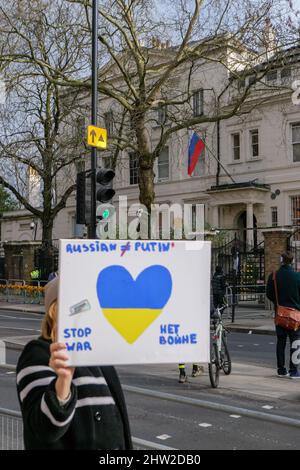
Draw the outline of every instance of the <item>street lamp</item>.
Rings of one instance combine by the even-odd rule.
[[[33,235],[33,239],[35,242],[36,238],[37,230],[38,222],[39,221],[35,220],[30,223],[30,228],[32,231]]]

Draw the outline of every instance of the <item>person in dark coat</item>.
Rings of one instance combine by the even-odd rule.
[[[213,302],[215,308],[220,307],[225,304],[224,303],[224,299],[226,291],[226,279],[221,266],[216,266],[215,272],[212,278],[212,282]]]
[[[294,308],[300,311],[300,274],[294,271],[292,267],[293,257],[291,253],[288,252],[281,255],[281,267],[276,273],[276,279],[279,305]],[[277,357],[277,372],[279,377],[288,377],[295,379],[300,378],[300,374],[298,371],[297,364],[293,360],[293,353],[298,349],[293,346],[294,341],[300,340],[300,328],[296,331],[286,329],[280,326],[276,325],[277,343],[276,353]],[[276,312],[276,298],[273,277],[273,273],[269,275],[267,283],[266,295],[274,304],[275,310]],[[289,373],[287,370],[285,364],[285,353],[287,338],[289,336],[290,346],[290,352]]]
[[[25,347],[18,361],[17,368],[17,391],[23,419],[24,446],[26,450],[35,449],[59,450],[72,449],[119,450],[132,449],[131,435],[125,402],[118,376],[114,368],[110,366],[100,367],[80,367],[72,368],[65,365],[68,358],[65,344],[56,342],[57,302],[58,277],[45,286],[45,305],[46,313],[42,326],[42,334],[39,338],[28,343]]]

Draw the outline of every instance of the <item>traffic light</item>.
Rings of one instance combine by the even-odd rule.
[[[112,186],[113,184],[113,179],[115,176],[115,172],[111,169],[98,168],[96,170],[96,218],[97,222],[104,222],[112,217],[115,211],[114,207],[109,203],[113,197],[115,193]],[[97,203],[101,203],[100,205]]]
[[[86,224],[86,172],[81,172],[77,174],[76,187],[76,223],[79,224]]]
[[[106,169],[100,168],[96,170],[96,202],[107,203],[112,199],[115,193],[112,186],[112,181],[115,176],[115,172],[111,169]]]

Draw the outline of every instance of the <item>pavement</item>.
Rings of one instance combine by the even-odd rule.
[[[267,310],[256,306],[246,305],[242,306],[237,306],[235,313],[235,321],[232,323],[231,316],[231,311],[230,307],[223,317],[227,329],[231,331],[248,333],[275,335],[275,330],[273,316],[271,310]],[[16,304],[5,302],[0,302],[0,309],[7,310],[18,311],[24,313],[31,313],[44,314],[44,306],[36,304],[22,304],[20,303]]]
[[[258,365],[252,365],[234,361],[232,374],[229,376],[222,376],[218,390],[225,394],[236,394],[245,397],[260,398],[265,400],[288,399],[295,403],[296,400],[299,404],[300,394],[299,380],[281,379],[276,376],[275,361],[274,356],[274,368],[265,367]],[[248,334],[260,334],[275,335],[274,322],[271,311],[267,310],[240,307],[236,311],[235,323],[232,323],[229,313],[224,319],[227,328],[232,331],[241,332]],[[143,376],[145,374],[159,378],[164,377],[173,383],[177,383],[178,377],[178,368],[177,364],[171,365],[163,364],[155,365],[150,364],[143,367]],[[11,310],[26,313],[25,312],[43,314],[43,306],[39,305],[31,305],[0,303],[0,309]],[[22,350],[25,344],[33,338],[33,336],[23,335],[25,336],[12,336],[4,339],[7,348],[17,350]],[[188,384],[178,385],[183,392],[185,387],[190,387],[194,384],[201,388],[207,388],[209,384],[207,365],[205,365],[205,375],[195,379],[189,378]],[[130,373],[131,369],[136,372],[136,366],[126,366],[125,368],[118,367],[122,375],[122,370]],[[275,338],[269,340],[275,342]]]

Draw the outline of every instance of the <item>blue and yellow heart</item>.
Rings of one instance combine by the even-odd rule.
[[[154,265],[147,268],[142,271],[135,280],[125,267],[117,265],[113,265],[104,269],[99,273],[97,281],[97,293],[99,302],[104,315],[109,322],[120,335],[130,344],[134,343],[162,312],[170,297],[172,289],[172,278],[168,269],[160,265]]]

